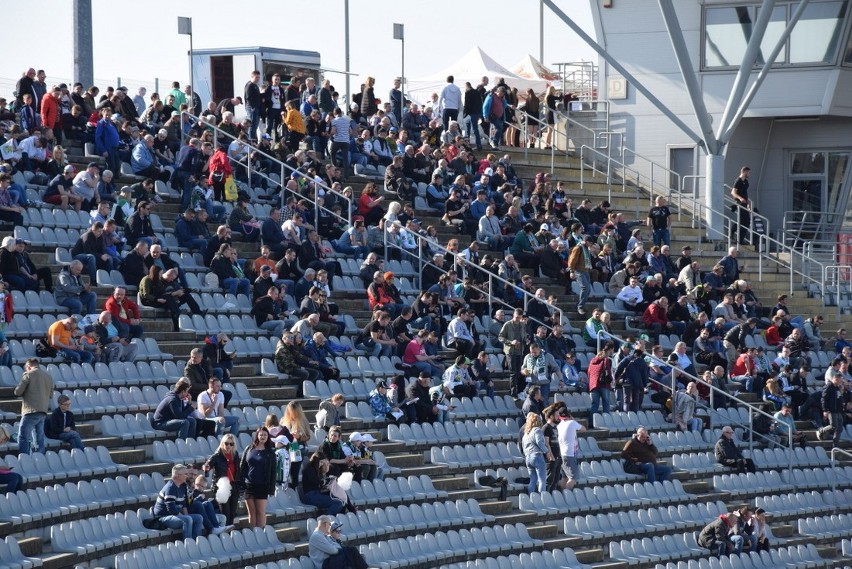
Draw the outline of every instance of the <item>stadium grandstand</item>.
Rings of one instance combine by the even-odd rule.
[[[505,83],[448,86],[424,108],[405,100],[397,85],[366,85],[347,108],[338,108],[333,85],[292,77],[246,77],[245,90],[221,101],[201,101],[187,84],[159,93],[133,93],[121,88],[58,84],[29,68],[0,109],[0,300],[0,488],[0,568],[339,567],[766,569],[852,566],[852,342],[845,338],[848,315],[832,312],[782,270],[763,266],[749,217],[729,215],[723,241],[706,241],[688,206],[634,183],[608,178],[565,144],[569,93],[520,93]],[[748,170],[743,170],[732,197],[747,202]]]

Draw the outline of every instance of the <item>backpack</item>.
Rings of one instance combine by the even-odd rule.
[[[37,341],[35,348],[36,355],[42,358],[53,358],[57,356],[58,352],[56,349],[51,346],[47,334]]]

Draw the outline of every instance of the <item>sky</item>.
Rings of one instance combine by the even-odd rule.
[[[271,0],[187,0],[181,1],[147,0],[143,2],[92,0],[94,73],[97,86],[115,85],[118,78],[131,89],[144,85],[151,91],[157,76],[162,93],[172,81],[189,82],[189,37],[177,35],[177,16],[193,18],[193,48],[261,46],[319,51],[323,68],[345,70],[344,0],[275,1]],[[433,0],[415,3],[408,0],[350,0],[350,80],[353,93],[368,74],[376,78],[377,95],[383,97],[393,78],[400,75],[401,57],[400,41],[393,39],[393,22],[405,24],[406,76],[413,79],[443,70],[476,45],[505,67],[512,67],[527,54],[539,57],[539,3],[535,0]],[[6,22],[31,22],[33,6],[37,6],[39,29],[51,31],[40,35],[42,41],[35,41],[30,26],[5,26],[3,35],[4,57],[0,59],[0,96],[9,97],[19,76],[29,67],[46,70],[48,84],[73,79],[73,55],[72,0],[42,0],[36,4],[16,1],[3,8]],[[546,8],[544,63],[549,66],[557,62],[598,61],[595,53]],[[571,14],[588,34],[594,36],[588,0],[556,0],[562,9]],[[337,74],[327,74],[338,91],[344,93],[344,76]],[[135,5],[134,15],[115,16]],[[27,46],[18,50],[9,46]]]

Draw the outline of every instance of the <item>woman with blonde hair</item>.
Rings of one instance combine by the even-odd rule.
[[[222,514],[226,516],[228,526],[232,524],[237,512],[239,500],[239,490],[235,487],[235,483],[238,478],[238,471],[239,465],[236,435],[229,433],[222,436],[218,448],[208,459],[202,467],[205,472],[213,471],[214,483],[219,489],[216,494]],[[224,478],[228,479],[230,491],[224,502],[219,501],[222,483],[217,482]]]
[[[542,427],[542,419],[540,415],[534,412],[529,412],[523,430],[522,446],[526,465],[529,469],[530,479],[527,493],[544,492],[547,481],[545,458],[552,461],[553,457],[545,440]]]
[[[306,134],[306,129],[304,119],[295,102],[289,100],[285,105],[286,110],[282,112],[282,121],[286,126],[288,130],[287,141],[287,146],[291,152],[295,152],[299,149],[299,145]]]
[[[298,443],[299,447],[291,452],[290,478],[290,483],[291,487],[295,488],[298,482],[300,472],[302,465],[302,456],[307,442],[311,439],[313,432],[301,405],[295,401],[291,401],[287,406],[280,424],[283,429],[280,433],[288,437],[292,443]]]
[[[384,217],[386,223],[393,222],[398,220],[398,216],[402,210],[402,206],[400,202],[393,201],[388,204],[388,209]]]
[[[556,91],[555,87],[552,85],[547,88],[545,95],[546,114],[545,118],[546,128],[546,134],[545,149],[551,149],[552,136],[554,131],[555,117],[557,101]]]

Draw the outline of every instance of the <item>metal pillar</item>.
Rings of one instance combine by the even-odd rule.
[[[91,0],[73,0],[73,22],[74,80],[83,84],[86,89],[94,85],[92,29],[92,15]]]
[[[720,240],[725,238],[721,230],[724,226],[723,212],[724,204],[724,167],[725,159],[723,155],[717,154],[708,154],[705,159],[706,180],[705,185],[705,203],[707,207],[707,238],[713,240]]]
[[[344,0],[344,11],[345,27],[344,31],[345,63],[345,79],[346,101],[347,108],[351,103],[350,72],[350,33],[349,25],[350,21],[349,16],[349,0]]]
[[[539,62],[544,63],[544,1],[540,1],[539,20]]]
[[[687,125],[670,109],[662,102],[624,67],[578,25],[551,0],[542,0],[555,14],[606,61],[623,76],[661,112],[697,144],[703,147],[705,146],[704,139]]]

